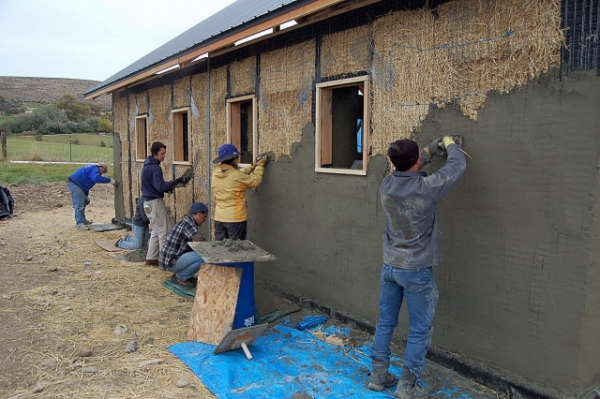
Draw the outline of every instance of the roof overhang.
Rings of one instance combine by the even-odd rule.
[[[279,26],[294,19],[298,24],[285,31],[299,28],[343,13],[375,3],[381,0],[316,0],[310,3],[277,15],[272,18],[263,19],[258,23],[248,22],[247,26],[240,29],[233,29],[231,34],[225,33],[218,40],[202,45],[196,46],[192,49],[182,51],[174,57],[154,64],[132,75],[128,76],[92,91],[85,93],[85,99],[94,99],[102,95],[118,91],[158,78],[176,70],[190,66],[198,57],[207,54],[205,58],[229,52],[242,46],[234,46],[236,42],[271,28],[277,33]],[[269,38],[274,35],[267,35],[245,43],[245,45]]]

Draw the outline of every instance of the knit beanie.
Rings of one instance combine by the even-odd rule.
[[[403,139],[391,143],[388,149],[387,154],[397,171],[405,171],[411,168],[419,160],[419,147],[415,141],[408,139]]]

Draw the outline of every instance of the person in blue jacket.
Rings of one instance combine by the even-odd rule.
[[[398,384],[393,396],[402,399],[420,399],[429,397],[429,393],[418,381],[425,363],[425,357],[431,342],[432,324],[439,296],[433,270],[439,263],[439,242],[436,211],[436,205],[460,179],[467,167],[459,136],[446,136],[432,142],[427,148],[420,150],[416,142],[409,139],[395,141],[389,146],[387,154],[396,171],[383,178],[379,192],[387,226],[383,235],[383,264],[380,276],[381,289],[379,307],[379,317],[371,351],[372,365],[368,388],[377,391]],[[388,371],[390,360],[390,344],[394,331],[398,324],[399,313],[403,300],[408,307],[409,330],[400,380]],[[422,166],[430,162],[433,155],[448,157],[445,165],[430,175],[420,170]]]
[[[75,215],[76,227],[85,230],[89,229],[88,226],[93,223],[86,219],[85,212],[86,206],[90,204],[89,195],[89,191],[98,183],[105,184],[110,183],[116,187],[117,183],[114,179],[102,176],[108,172],[108,167],[106,163],[97,163],[81,167],[74,171],[67,179],[67,185],[71,193],[72,201]]]
[[[173,226],[173,222],[168,215],[167,208],[164,201],[164,193],[171,191],[180,184],[186,185],[190,178],[182,176],[170,181],[164,182],[163,173],[160,163],[165,160],[166,152],[166,145],[161,142],[153,142],[150,149],[151,153],[144,162],[141,179],[142,181],[142,195],[144,198],[144,210],[150,222],[151,228],[151,232],[145,261],[145,265],[159,266],[158,260],[159,252],[162,248],[168,233]]]

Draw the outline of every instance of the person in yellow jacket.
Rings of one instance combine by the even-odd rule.
[[[257,161],[257,164],[242,168],[239,167],[240,153],[233,144],[224,144],[218,150],[218,156],[212,163],[220,165],[213,171],[211,187],[216,200],[214,215],[214,233],[216,242],[226,239],[239,240],[245,240],[247,233],[247,205],[245,191],[259,186],[261,182],[267,160],[266,156]]]

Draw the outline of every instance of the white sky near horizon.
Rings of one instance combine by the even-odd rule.
[[[0,0],[0,76],[40,77],[81,79],[103,81],[236,0],[20,0]]]

